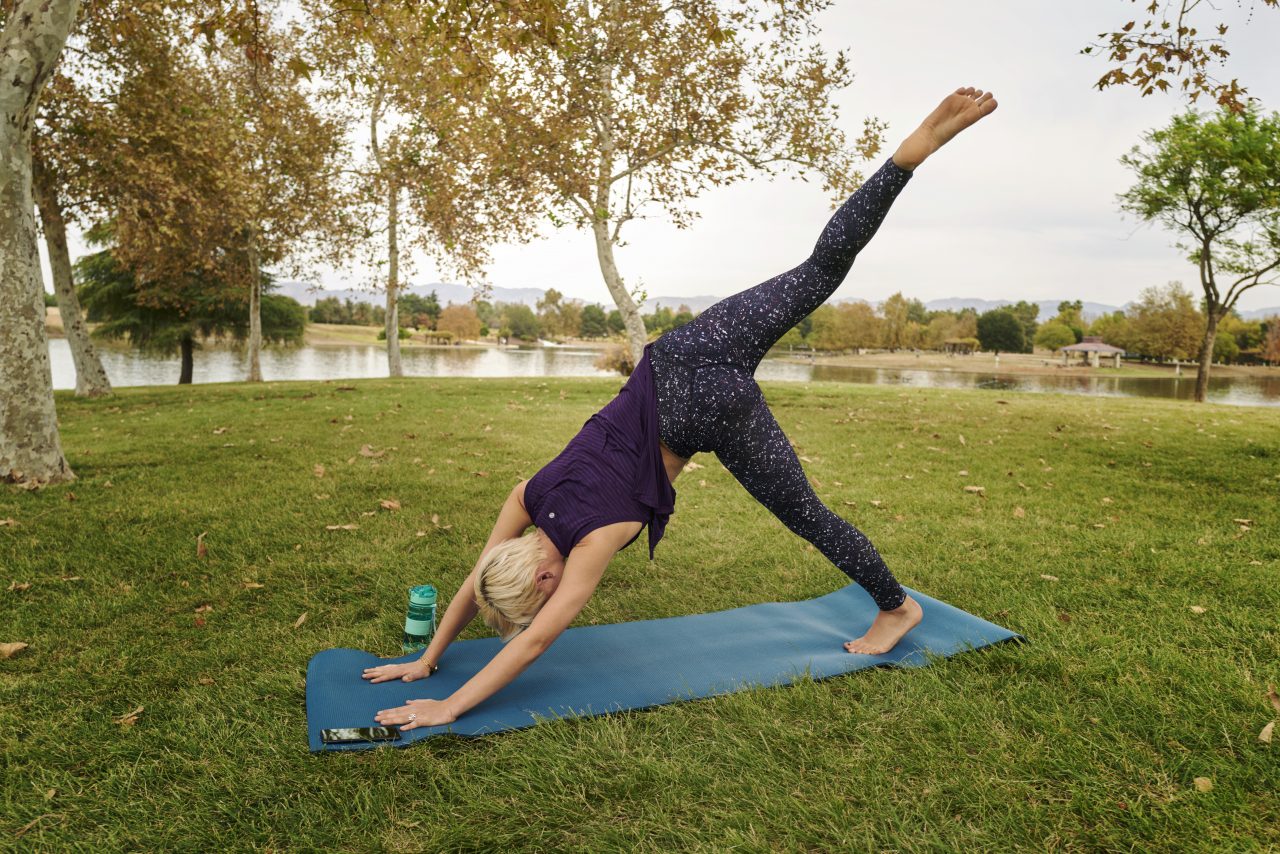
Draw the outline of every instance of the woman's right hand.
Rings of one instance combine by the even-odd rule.
[[[377,683],[398,679],[409,682],[428,677],[431,673],[426,660],[420,659],[409,663],[389,664],[363,669],[362,678]]]

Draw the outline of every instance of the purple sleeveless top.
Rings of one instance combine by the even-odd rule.
[[[623,388],[611,402],[589,418],[560,454],[531,477],[525,487],[525,506],[535,525],[544,532],[564,557],[591,530],[620,521],[642,521],[648,526],[650,559],[674,508],[676,493],[666,473],[661,455],[655,387],[650,366],[650,343]],[[638,532],[623,548],[640,536]]]

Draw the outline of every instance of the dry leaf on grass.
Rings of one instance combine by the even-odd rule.
[[[1207,609],[1202,606],[1196,605],[1190,606],[1191,613],[1200,614],[1206,613]]]
[[[308,616],[307,612],[303,612],[298,618],[293,625],[293,628],[296,629],[302,626],[306,621]]]
[[[212,677],[200,677],[197,681],[199,685],[206,686],[211,686],[217,683],[215,681]]]
[[[354,523],[347,523],[349,524],[330,525],[326,525],[326,530],[332,531],[341,530],[358,530],[358,525]]]
[[[197,607],[194,612],[198,614],[203,613],[209,613],[213,611],[212,605],[208,604],[204,604],[204,605]]]
[[[981,486],[974,486],[965,486],[964,491],[968,493],[977,494],[981,495],[985,493],[985,488]]]
[[[684,470],[688,471],[692,471],[704,468],[705,466],[701,464],[694,462],[690,461],[684,465]]]
[[[197,535],[196,548],[196,554],[197,558],[206,558],[208,552],[207,547],[203,541],[208,532],[207,531]]]
[[[140,705],[135,709],[117,718],[113,718],[113,722],[123,726],[133,726],[144,711],[144,706]]]
[[[20,523],[11,518],[6,518],[4,519],[0,519],[0,528],[5,527],[17,527]]]
[[[1262,743],[1268,744],[1272,743],[1272,738],[1275,725],[1274,720],[1266,724],[1258,734],[1258,741]]]
[[[1253,526],[1255,521],[1248,519],[1238,518],[1231,520],[1235,523],[1244,526]]]
[[[1047,581],[1056,582],[1060,579],[1056,576],[1048,574],[1040,574],[1040,578]]]
[[[243,581],[242,585],[244,589],[262,589],[265,585],[257,582],[247,581]]]
[[[10,643],[0,643],[0,659],[7,659],[28,648],[30,644],[23,642],[12,642]]]
[[[1025,518],[1027,512],[1020,506],[1016,506],[1013,511],[1012,515],[1016,518]]]
[[[313,472],[316,478],[322,478],[325,476],[326,472],[325,466],[321,464],[317,464],[313,466]]]
[[[1277,694],[1275,687],[1269,683],[1268,686],[1267,698],[1273,707],[1277,712],[1280,712],[1280,694]]]
[[[27,590],[32,586],[30,582],[20,582],[13,580],[8,588],[8,592],[19,592]]]
[[[380,508],[390,511],[397,511],[401,509],[401,505],[399,501],[394,499],[385,499],[380,501]]]
[[[432,514],[431,519],[432,523],[438,528],[445,530],[451,529],[453,527],[452,524],[448,525],[441,525],[440,520],[438,514]]]
[[[1196,777],[1193,781],[1195,789],[1200,792],[1207,792],[1211,791],[1213,787],[1213,783],[1211,779],[1206,777]]]
[[[227,427],[218,427],[213,430],[213,435],[223,435],[230,429]]]
[[[360,456],[368,458],[378,458],[384,456],[385,451],[375,451],[370,445],[366,444],[360,448],[359,453]]]
[[[966,446],[967,444],[966,440],[963,434],[958,434],[958,438],[959,442],[962,446]]]

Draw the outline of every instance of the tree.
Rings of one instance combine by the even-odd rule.
[[[1165,359],[1186,359],[1196,352],[1204,322],[1203,317],[1196,308],[1191,294],[1178,282],[1172,282],[1164,288],[1150,287],[1141,290],[1138,299],[1132,307],[1126,349],[1152,358]]]
[[[1083,301],[1076,300],[1059,302],[1057,315],[1049,321],[1062,324],[1071,330],[1075,338],[1075,343],[1082,341],[1087,324],[1083,319],[1082,313],[1083,309]]]
[[[908,302],[901,292],[897,292],[884,301],[879,308],[884,321],[882,328],[882,342],[885,347],[894,350],[911,345],[911,331],[909,327],[910,321],[909,315],[910,309]]]
[[[998,355],[1001,352],[1023,352],[1026,346],[1023,322],[1007,308],[998,308],[980,315],[977,320],[977,335],[983,350],[991,351]]]
[[[633,292],[626,287],[613,255],[623,226],[649,205],[662,206],[678,227],[688,226],[693,216],[686,203],[708,187],[732,183],[757,170],[771,176],[782,166],[822,176],[825,190],[842,199],[862,181],[854,164],[878,154],[883,125],[871,119],[851,147],[837,124],[836,93],[852,80],[844,53],[828,58],[814,38],[817,14],[832,4],[829,0],[792,4],[750,4],[725,0],[691,0],[673,6],[658,0],[567,0],[559,5],[562,26],[554,38],[538,36],[509,61],[500,50],[479,45],[493,74],[483,111],[503,125],[497,136],[518,153],[526,178],[543,190],[541,207],[556,223],[567,222],[592,232],[602,277],[624,321],[634,362],[640,359],[648,335]]]
[[[509,329],[509,335],[504,337],[515,337],[525,340],[537,340],[540,336],[540,329],[538,320],[529,306],[519,303],[506,305],[503,315],[504,322],[503,327]]]
[[[1269,363],[1275,363],[1280,362],[1280,315],[1270,317],[1266,320],[1264,338],[1261,347],[1260,356]]]
[[[180,354],[179,384],[192,383],[195,351],[204,338],[229,337],[243,343],[248,337],[249,321],[247,299],[229,303],[223,297],[230,289],[225,284],[209,282],[205,274],[195,273],[170,288],[182,298],[158,307],[146,299],[135,277],[121,265],[109,248],[81,257],[74,265],[88,319],[100,323],[93,335],[102,338],[128,340],[131,345],[145,351],[167,355]],[[268,340],[286,344],[301,344],[306,322],[306,309],[289,297],[264,292],[261,303],[263,336]],[[268,292],[273,283],[268,276],[262,286]]]
[[[1155,221],[1179,235],[1178,245],[1198,267],[1206,308],[1195,390],[1195,401],[1205,400],[1217,326],[1243,293],[1257,286],[1280,283],[1280,113],[1264,117],[1252,106],[1235,113],[1225,109],[1207,118],[1193,112],[1174,117],[1169,126],[1144,134],[1145,149],[1137,145],[1120,161],[1135,172],[1136,184],[1119,196],[1123,209],[1147,221]]]
[[[1039,305],[1021,299],[1019,302],[1007,308],[1019,321],[1023,328],[1023,348],[1017,352],[1032,353],[1032,345],[1038,325],[1036,319],[1039,312]]]
[[[1051,321],[1040,326],[1036,333],[1034,341],[1035,345],[1055,352],[1065,346],[1077,343],[1074,332],[1064,324],[1055,321]]]
[[[486,2],[407,4],[393,0],[370,0],[355,5],[339,0],[304,0],[310,38],[306,61],[321,72],[322,92],[327,101],[361,117],[368,127],[369,158],[346,172],[354,179],[364,220],[386,224],[370,231],[364,245],[367,257],[386,268],[386,340],[390,376],[402,376],[399,339],[390,330],[399,325],[398,296],[402,275],[401,243],[417,246],[461,277],[481,277],[489,245],[526,238],[532,219],[527,183],[508,181],[518,151],[504,145],[472,109],[489,76],[486,66],[474,62],[466,47],[472,39],[500,38],[516,20],[507,20],[502,4]],[[439,306],[429,313],[431,329],[438,328]],[[373,239],[385,234],[385,248]]]
[[[1244,108],[1246,89],[1234,78],[1226,82],[1215,79],[1208,70],[1215,65],[1224,65],[1230,54],[1225,39],[1229,27],[1220,22],[1208,28],[1203,21],[1198,27],[1195,12],[1203,0],[1142,0],[1148,17],[1139,26],[1138,19],[1130,20],[1118,30],[1098,34],[1106,43],[1086,46],[1081,53],[1104,55],[1113,64],[1095,84],[1101,90],[1113,85],[1129,85],[1138,89],[1144,98],[1157,90],[1166,91],[1176,83],[1192,104],[1202,95],[1207,95],[1226,108],[1238,112]],[[1250,11],[1258,4],[1273,8],[1280,7],[1280,0],[1249,0]]]
[[[614,309],[608,312],[606,321],[608,329],[611,334],[617,334],[625,331],[625,325],[620,311]]]
[[[1122,309],[1111,313],[1102,315],[1094,320],[1090,327],[1092,335],[1101,338],[1104,343],[1131,350],[1131,335],[1130,322]]]
[[[12,0],[0,7],[0,77],[4,82],[0,100],[0,374],[0,480],[36,484],[75,479],[62,451],[52,390],[52,378],[47,347],[42,275],[36,246],[31,153],[32,131],[39,97],[55,67],[80,8],[78,0]]]
[[[598,338],[605,337],[608,333],[605,313],[599,305],[592,303],[583,307],[578,333],[581,338]]]
[[[443,309],[436,325],[436,330],[452,332],[458,340],[474,340],[480,337],[481,324],[479,318],[473,308],[468,305],[455,305],[451,303]]]

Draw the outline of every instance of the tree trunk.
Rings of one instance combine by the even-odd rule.
[[[192,337],[188,334],[183,336],[180,341],[181,366],[178,384],[191,384],[193,380],[193,356],[194,342]]]
[[[260,261],[256,240],[256,228],[251,228],[248,243],[248,265],[250,278],[249,327],[248,349],[249,353],[249,363],[248,382],[262,382],[263,378],[261,370],[260,357],[262,338],[260,305],[261,301],[261,280]]]
[[[612,63],[602,61],[597,70],[597,82],[600,99],[600,113],[598,125],[601,129],[600,142],[599,170],[596,182],[592,226],[600,267],[607,287],[620,311],[627,333],[633,365],[639,363],[648,337],[639,309],[627,290],[616,266],[613,251],[613,240],[609,234],[611,183],[616,145],[612,130],[613,99],[612,94]],[[611,18],[617,0],[611,0],[604,6],[603,15]]]
[[[1194,398],[1195,402],[1202,402],[1206,400],[1209,376],[1217,327],[1221,317],[1219,309],[1209,305],[1207,315],[1207,325],[1199,356],[1199,362],[1195,385]]]
[[[386,290],[386,302],[385,323],[389,376],[394,377],[402,377],[403,373],[400,348],[398,314],[398,262],[399,258],[398,239],[398,206],[399,184],[393,179],[389,184],[388,235],[388,278]]]
[[[72,480],[74,476],[63,455],[57,423],[45,326],[42,279],[37,248],[31,177],[31,147],[33,122],[39,96],[56,64],[79,9],[79,0],[20,0],[8,5],[0,40],[0,153],[0,481],[44,483]]]
[[[76,374],[76,397],[102,397],[112,394],[111,384],[90,338],[74,288],[65,224],[60,201],[52,177],[44,167],[37,153],[33,158],[33,191],[40,216],[50,261],[54,286],[63,325],[73,357]]]
[[[596,220],[593,224],[593,229],[600,268],[607,287],[622,315],[628,338],[628,345],[634,365],[643,357],[643,349],[647,342],[648,335],[638,307],[626,288],[615,263],[612,242],[608,236],[608,222]]]

